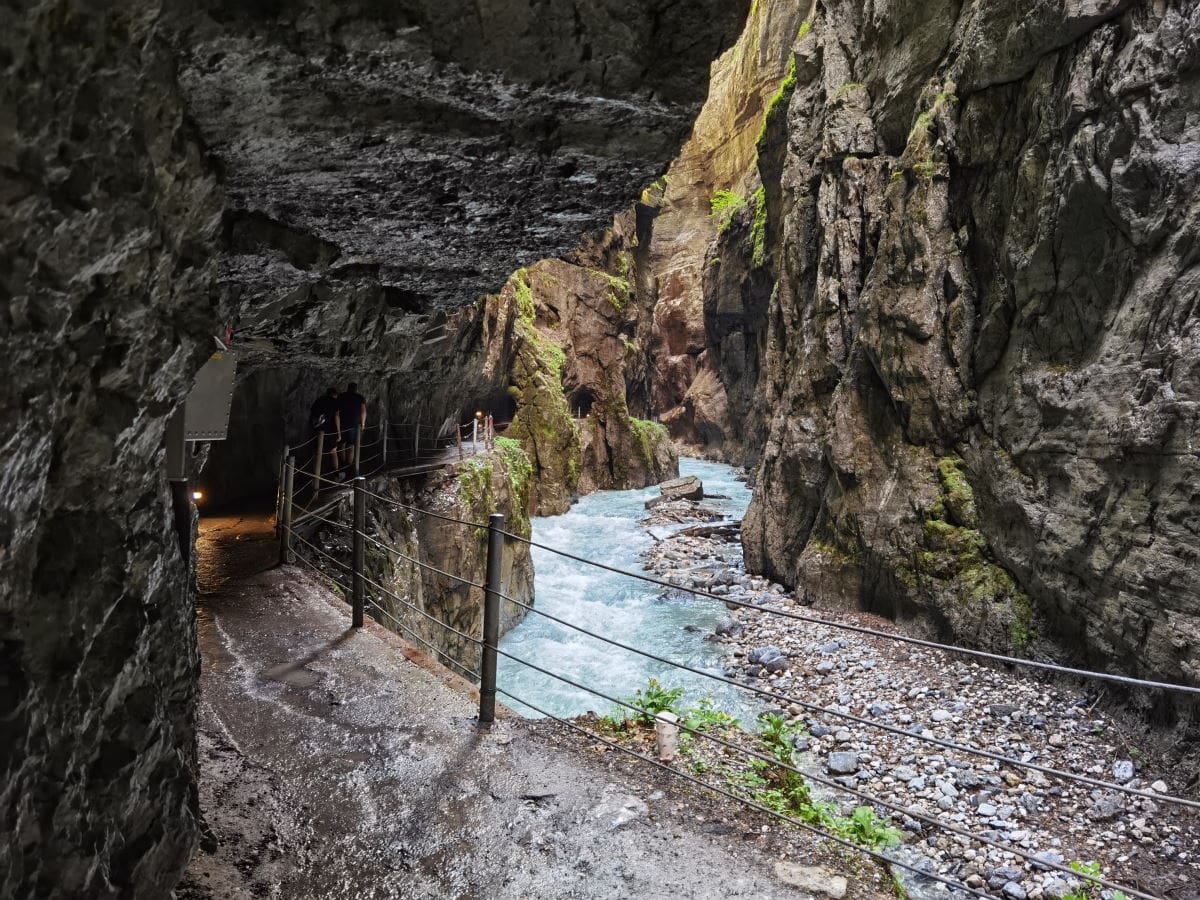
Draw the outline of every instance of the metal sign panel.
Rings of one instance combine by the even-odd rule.
[[[184,420],[185,440],[225,440],[227,436],[236,369],[236,354],[230,350],[214,353],[197,374],[193,388],[186,401]]]

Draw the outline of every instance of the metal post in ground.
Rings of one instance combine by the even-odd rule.
[[[388,424],[386,415],[382,418],[381,429],[381,434],[382,444],[381,459],[383,466],[386,466],[388,461]]]
[[[314,497],[320,493],[321,487],[321,481],[324,451],[324,444],[325,432],[321,430],[317,432],[316,451],[316,456],[313,469],[313,493]]]
[[[495,717],[497,657],[500,617],[500,602],[504,540],[503,532],[505,519],[504,514],[493,514],[489,516],[486,579],[486,588],[484,596],[484,605],[479,718],[480,723],[492,723]]]
[[[276,510],[276,526],[278,530],[282,517],[282,509],[284,497],[284,480],[287,460],[291,452],[289,446],[285,443],[283,447],[279,469],[278,478],[277,503]]]
[[[360,476],[353,480],[353,521],[352,554],[353,573],[352,588],[352,627],[359,628],[363,627],[364,604],[364,546],[366,501],[365,478]]]
[[[289,564],[292,559],[291,547],[292,529],[292,519],[294,492],[294,480],[296,460],[294,455],[289,455],[284,464],[283,497],[279,526],[280,548],[280,564]]]
[[[414,427],[414,445],[413,449],[414,455],[414,459],[418,459],[420,456],[420,432],[421,426],[419,417]]]
[[[361,451],[362,447],[363,427],[361,423],[356,432],[356,441],[354,451],[354,473],[356,477],[360,474]]]
[[[462,435],[461,425],[456,427],[456,432],[459,456],[460,462],[464,457]]]

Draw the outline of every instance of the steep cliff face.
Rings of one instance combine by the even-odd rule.
[[[757,0],[739,40],[712,65],[709,93],[689,139],[665,176],[645,193],[642,200],[656,211],[647,253],[654,326],[652,403],[675,438],[701,452],[740,462],[753,457],[764,436],[756,418],[750,415],[759,363],[759,340],[772,281],[763,275],[749,278],[735,251],[727,260],[716,245],[740,220],[738,213],[759,195],[758,144],[765,116],[787,75],[793,43],[804,22],[808,4],[785,0]],[[725,196],[727,210],[714,210],[713,201]]]
[[[1178,2],[891,4],[887,9],[818,0],[795,44],[795,70],[784,115],[769,116],[759,148],[767,217],[764,256],[774,279],[759,377],[760,409],[768,430],[744,536],[748,566],[806,589],[814,600],[852,604],[927,623],[941,635],[997,649],[1025,651],[1049,638],[1086,665],[1169,679],[1200,680],[1200,519],[1197,514],[1200,336],[1196,236],[1200,221],[1196,71],[1200,58],[1200,9]],[[722,260],[740,258],[743,292],[755,278],[749,209],[739,215],[719,251]]]
[[[5,436],[0,462],[0,840],[0,896],[160,897],[170,892],[191,851],[195,830],[193,703],[197,662],[187,575],[174,534],[162,447],[166,423],[211,347],[212,322],[220,314],[209,290],[221,202],[174,90],[172,59],[148,9],[136,3],[104,7],[52,1],[0,11],[0,209],[0,329],[6,336],[0,404]]]
[[[377,3],[84,3],[50,0],[0,10],[0,189],[3,193],[0,322],[10,338],[0,396],[7,437],[0,465],[0,717],[6,739],[0,742],[0,894],[19,896],[164,896],[186,861],[195,836],[192,719],[196,660],[189,578],[175,538],[162,446],[165,427],[224,325],[232,326],[245,377],[265,372],[242,412],[248,425],[268,406],[288,425],[304,413],[278,407],[274,389],[300,385],[290,401],[306,409],[308,387],[369,373],[397,419],[442,424],[510,379],[476,379],[485,353],[473,301],[522,263],[566,251],[586,230],[600,226],[677,151],[704,92],[706,66],[739,28],[746,4],[650,2],[546,4],[507,0]],[[226,488],[231,494],[253,490],[267,467]],[[251,426],[241,447],[259,442]]]
[[[629,489],[657,483],[678,474],[677,459],[663,426],[631,415],[631,402],[644,414],[647,407],[647,346],[651,332],[650,308],[645,292],[636,289],[645,260],[638,251],[633,214],[627,214],[565,259],[547,259],[514,273],[501,292],[484,300],[482,341],[487,354],[482,373],[505,385],[514,409],[508,434],[521,442],[533,463],[535,476],[530,510],[543,516],[564,513],[576,495],[600,489]]]

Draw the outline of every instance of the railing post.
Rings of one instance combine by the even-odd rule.
[[[279,532],[280,544],[280,565],[287,564],[292,561],[292,520],[294,489],[294,480],[296,461],[295,455],[289,455],[285,461],[283,483],[283,494]]]
[[[284,443],[279,470],[278,481],[276,516],[277,529],[282,519],[282,511],[284,499],[284,482],[286,471],[287,460],[291,453],[289,445]]]
[[[388,424],[386,415],[382,418],[381,431],[382,446],[381,455],[381,463],[386,467],[388,460]]]
[[[352,627],[359,628],[363,627],[364,604],[364,545],[366,496],[365,485],[366,479],[360,475],[353,480],[353,527],[352,550],[353,577],[352,584]]]
[[[316,450],[316,456],[313,471],[313,483],[314,497],[320,493],[321,489],[321,480],[324,452],[324,440],[325,434],[324,430],[320,430],[317,435]]]
[[[500,602],[504,540],[503,530],[505,519],[504,514],[493,514],[489,516],[486,579],[484,606],[479,719],[480,723],[492,723],[495,717],[497,656],[496,650],[499,638]]]
[[[360,474],[361,452],[364,426],[360,425],[356,432],[356,441],[354,453],[354,473],[356,477]]]
[[[462,437],[462,430],[461,425],[456,425],[456,432],[459,460],[461,461],[464,457]]]
[[[419,459],[420,455],[420,432],[421,426],[419,416],[416,423],[414,426],[414,459]]]

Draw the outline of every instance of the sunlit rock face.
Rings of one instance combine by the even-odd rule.
[[[162,897],[173,885],[195,841],[193,712],[196,662],[189,577],[174,536],[162,446],[165,426],[225,325],[231,326],[247,372],[290,367],[298,381],[370,371],[404,412],[448,414],[465,396],[494,387],[469,374],[484,358],[474,302],[521,263],[574,248],[582,233],[605,224],[675,153],[705,92],[707,66],[739,29],[746,3],[591,3],[194,4],[133,1],[112,5],[51,0],[0,10],[0,185],[3,195],[0,319],[9,342],[0,389],[6,436],[0,463],[0,763],[0,895]]]
[[[941,636],[1011,652],[1050,650],[1088,665],[1170,680],[1200,678],[1200,521],[1197,517],[1200,327],[1194,245],[1198,226],[1200,112],[1193,84],[1200,53],[1200,13],[1192,3],[1112,3],[816,4],[793,36],[795,78],[763,125],[756,161],[766,209],[762,253],[755,254],[754,205],[749,203],[709,245],[703,294],[709,355],[715,335],[740,330],[752,343],[736,372],[726,352],[714,375],[669,387],[737,407],[748,378],[756,385],[749,416],[765,433],[744,539],[748,566],[799,587],[814,601],[863,607],[923,623]]]

